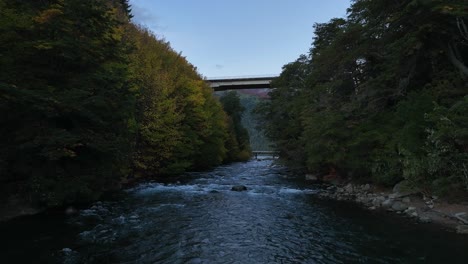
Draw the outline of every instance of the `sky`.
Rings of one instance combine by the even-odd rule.
[[[174,50],[181,53],[192,64],[196,67],[199,73],[208,78],[214,77],[262,75],[275,75],[281,73],[282,66],[297,59],[300,55],[308,53],[313,39],[313,24],[327,22],[334,17],[346,17],[346,10],[350,5],[350,0],[130,0],[134,22],[146,26],[159,38],[169,41]]]

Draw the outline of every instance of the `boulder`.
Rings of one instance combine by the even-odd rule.
[[[392,204],[391,208],[396,211],[403,211],[407,209],[408,207],[408,205],[402,202],[398,201],[397,201]]]
[[[462,234],[468,234],[468,225],[461,225],[457,226],[457,233]]]
[[[403,180],[394,186],[393,191],[394,194],[396,198],[401,197],[407,196],[419,193],[419,191],[418,189],[413,187],[407,180]]]
[[[414,212],[418,212],[417,211],[416,207],[413,207],[411,206],[407,208],[404,212],[410,215],[411,214]]]
[[[393,203],[394,203],[393,199],[387,199],[385,200],[381,203],[381,205],[382,207],[387,208],[392,208]]]
[[[247,189],[247,187],[243,185],[236,185],[232,187],[231,190],[233,191],[237,191],[239,192],[248,190]]]
[[[462,222],[466,225],[468,225],[468,214],[465,212],[462,212],[458,213],[454,214],[454,215],[458,220]]]
[[[373,206],[378,207],[380,207],[385,200],[386,200],[384,196],[379,196],[375,198],[372,201]]]

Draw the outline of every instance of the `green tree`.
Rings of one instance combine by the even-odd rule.
[[[1,159],[7,182],[20,182],[21,189],[30,200],[51,205],[94,199],[104,191],[114,188],[119,184],[120,177],[128,172],[130,124],[133,118],[132,109],[132,97],[127,84],[127,45],[122,40],[122,21],[117,18],[116,11],[119,7],[97,0],[84,2],[75,0],[57,1],[32,2],[16,1],[1,2],[3,12],[18,23],[1,24],[2,32],[7,32],[9,37],[2,40],[0,45],[11,52],[1,54],[1,68],[7,70],[0,75],[1,110],[6,114],[1,117]]]
[[[308,56],[302,56],[296,61],[285,66],[275,85],[277,89],[271,93],[271,101],[262,105],[259,109],[264,119],[265,132],[276,144],[284,160],[293,166],[316,172],[326,172],[332,169],[345,177],[391,185],[405,178],[429,192],[435,192],[465,185],[463,180],[466,149],[463,140],[451,134],[448,130],[463,134],[465,123],[456,115],[464,103],[463,99],[467,94],[468,38],[466,20],[468,10],[465,1],[423,1],[419,0],[379,1],[355,0],[349,9],[347,19],[332,19],[329,23],[315,24],[315,35],[313,45]],[[446,154],[442,149],[450,149],[453,156]],[[446,118],[452,120],[450,124],[439,121]]]
[[[235,91],[231,91],[226,93],[220,98],[220,102],[222,103],[224,110],[227,114],[228,126],[228,137],[226,145],[228,156],[226,161],[244,161],[249,159],[251,155],[249,136],[248,132],[243,126],[241,122],[242,118],[242,114],[246,109],[241,105],[239,96]]]

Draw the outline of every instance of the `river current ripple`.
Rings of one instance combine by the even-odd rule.
[[[61,219],[57,225],[45,220],[42,226],[37,226],[38,217],[20,220],[21,224],[26,225],[30,220],[38,228],[42,228],[42,232],[32,231],[25,235],[14,238],[10,230],[12,243],[2,249],[10,261],[28,257],[50,263],[258,263],[468,263],[468,242],[466,238],[445,232],[429,226],[418,225],[387,214],[367,212],[352,204],[316,199],[314,188],[293,177],[286,168],[276,165],[270,160],[244,162],[219,167],[209,172],[189,174],[184,182],[142,184],[129,190],[118,200],[97,203],[73,217]],[[230,191],[233,185],[245,185],[249,190],[242,192]],[[12,224],[17,228],[20,223],[8,223],[2,226],[5,231]],[[13,241],[27,237],[29,242]],[[28,249],[32,255],[19,255]]]

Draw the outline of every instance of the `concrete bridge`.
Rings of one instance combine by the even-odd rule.
[[[250,76],[228,77],[223,77],[211,78],[205,79],[210,85],[213,89],[215,91],[235,90],[244,89],[268,88],[272,88],[270,85],[271,81],[279,75],[265,75],[261,76]]]

